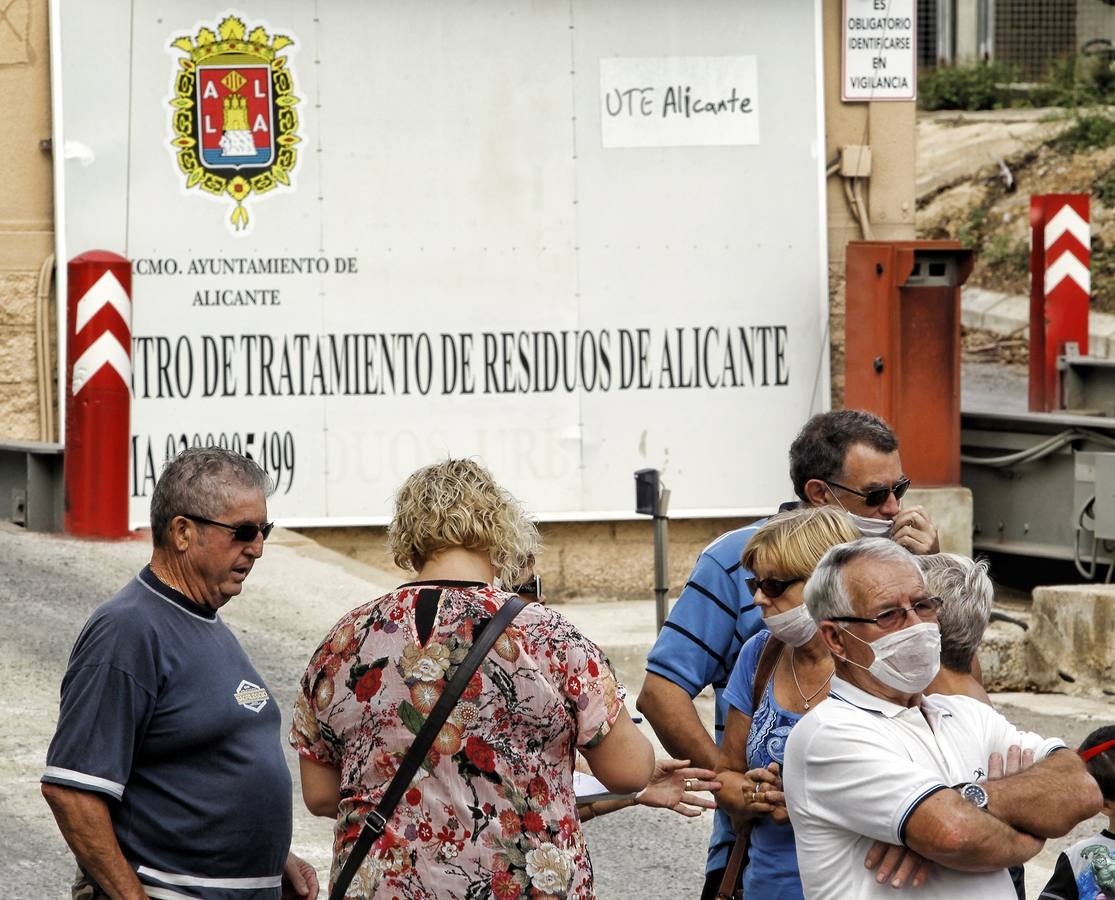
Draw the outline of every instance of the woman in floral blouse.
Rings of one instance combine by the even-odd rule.
[[[602,652],[557,612],[535,603],[522,610],[474,675],[410,787],[352,882],[347,898],[465,898],[594,897],[591,864],[576,812],[572,781],[574,750],[580,750],[598,779],[615,792],[638,791],[648,782],[654,763],[652,749],[623,708],[624,693]],[[370,811],[375,808],[415,736],[482,627],[510,596],[497,586],[516,583],[538,546],[537,532],[514,499],[473,460],[450,460],[414,472],[399,492],[388,539],[397,565],[417,572],[417,579],[349,613],[331,630],[310,660],[294,711],[291,742],[300,755],[303,798],[312,813],[335,818],[332,883]]]

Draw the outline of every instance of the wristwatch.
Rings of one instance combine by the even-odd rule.
[[[988,795],[984,787],[977,783],[972,782],[960,786],[958,789],[962,798],[971,803],[978,808],[986,809],[988,805]]]

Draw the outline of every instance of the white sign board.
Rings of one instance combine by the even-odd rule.
[[[606,148],[635,147],[750,145],[759,144],[759,109],[756,56],[741,57],[633,59],[604,59],[600,61],[603,144]]]
[[[907,101],[916,99],[916,0],[844,0],[843,31],[843,69],[842,100],[847,101]]]
[[[60,203],[59,259],[98,247],[134,260],[132,520],[144,523],[153,484],[165,459],[187,445],[214,442],[252,453],[278,481],[269,512],[288,525],[381,523],[390,515],[392,494],[411,470],[448,455],[478,457],[532,511],[546,520],[632,516],[634,469],[656,467],[671,490],[674,516],[768,511],[790,494],[785,450],[807,416],[828,407],[827,307],[819,3],[699,0],[647,6],[634,0],[523,5],[516,0],[423,4],[270,0],[232,8],[178,0],[59,2],[55,6],[56,136]],[[636,116],[606,117],[607,90],[652,87],[659,118],[675,81],[678,107],[652,128]],[[735,90],[733,122],[698,105],[729,102]],[[764,105],[780,112],[757,128],[759,91]]]

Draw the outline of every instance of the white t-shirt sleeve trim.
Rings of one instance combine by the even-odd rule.
[[[1062,739],[1058,738],[1047,738],[1042,741],[1034,751],[1034,756],[1035,760],[1041,760],[1048,756],[1057,749],[1069,749]]]
[[[921,804],[930,797],[942,790],[948,789],[948,785],[938,782],[925,788],[906,805],[898,821],[896,829],[896,839],[893,843],[905,845],[906,830],[909,820]]]
[[[45,769],[42,781],[49,783],[56,783],[101,793],[107,793],[119,800],[123,797],[125,786],[107,779],[60,767],[49,766]]]

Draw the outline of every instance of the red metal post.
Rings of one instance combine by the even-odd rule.
[[[131,372],[131,262],[115,253],[92,250],[73,259],[68,263],[66,431],[65,435],[64,480],[65,487],[64,530],[70,534],[88,537],[116,538],[128,535]]]
[[[870,410],[888,421],[899,439],[904,470],[918,485],[952,485],[960,482],[960,290],[972,269],[972,254],[955,241],[851,241],[846,248],[845,407]]]
[[[1062,408],[1062,401],[1057,359],[1066,353],[1068,344],[1075,343],[1081,355],[1088,354],[1088,316],[1090,293],[1090,223],[1089,194],[1052,194],[1031,196],[1031,282],[1030,327],[1029,405],[1031,411],[1046,412]]]

